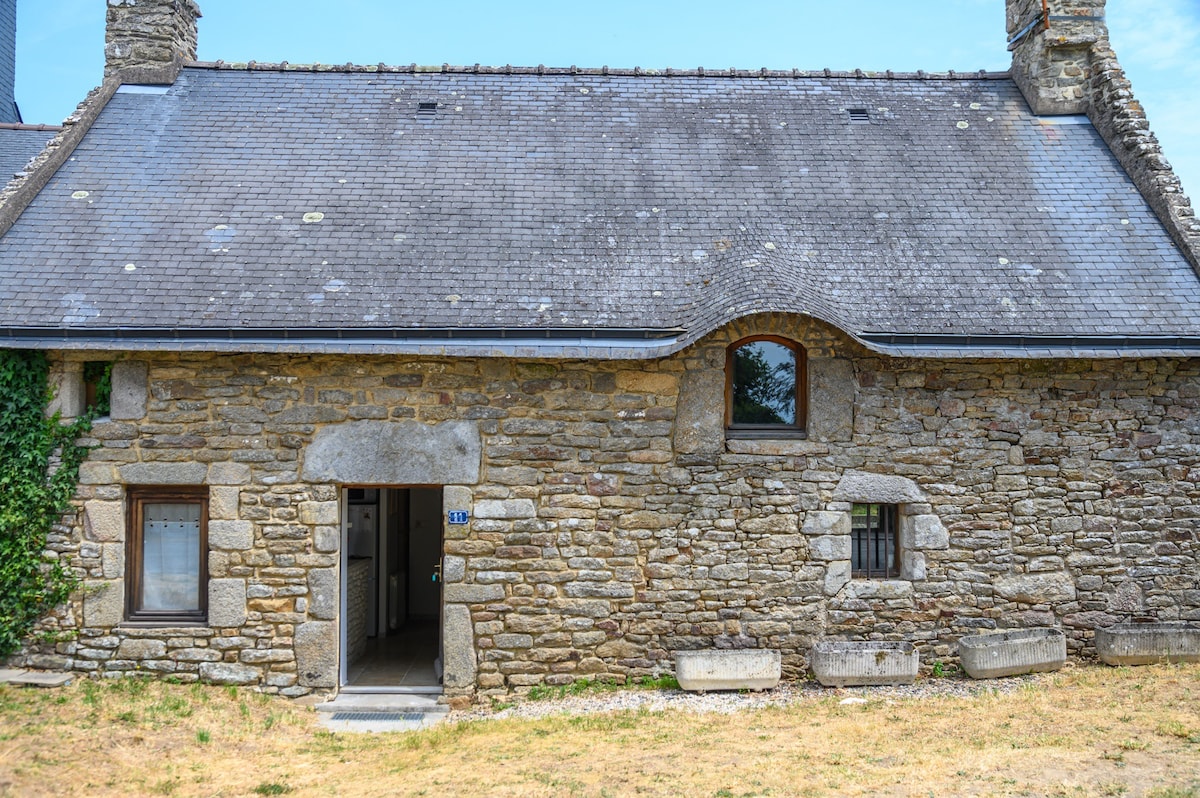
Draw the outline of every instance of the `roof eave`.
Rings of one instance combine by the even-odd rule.
[[[404,355],[456,357],[505,357],[645,360],[672,355],[701,338],[681,328],[580,329],[576,328],[507,328],[281,329],[0,328],[0,346],[18,349],[49,349],[90,351]],[[847,334],[867,349],[891,357],[938,359],[1115,359],[1200,357],[1200,336],[1013,335],[931,334],[865,332]]]
[[[1200,356],[1200,336],[1042,335],[986,335],[908,334],[869,332],[853,336],[872,351],[893,356],[947,359],[977,358],[1032,359],[1077,358],[1107,359],[1118,358],[1186,357]]]
[[[243,353],[419,355],[493,357],[648,359],[672,354],[691,342],[681,328],[631,328],[609,329],[554,328],[424,328],[256,329],[38,328],[0,328],[0,346],[22,349],[53,349],[93,351],[177,351]]]

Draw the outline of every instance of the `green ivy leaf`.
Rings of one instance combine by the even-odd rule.
[[[47,356],[39,351],[0,350],[0,659],[15,651],[40,617],[67,599],[77,583],[77,577],[60,562],[47,559],[44,554],[50,530],[70,510],[77,483],[79,466],[88,451],[76,443],[77,439],[91,428],[91,414],[64,426],[57,416],[48,419],[45,412],[49,399]]]

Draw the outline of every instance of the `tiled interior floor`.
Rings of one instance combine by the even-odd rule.
[[[434,662],[438,654],[438,632],[436,619],[407,621],[402,629],[385,638],[368,638],[366,652],[362,658],[350,666],[348,677],[349,684],[356,687],[414,687],[439,685],[439,680],[435,671]]]

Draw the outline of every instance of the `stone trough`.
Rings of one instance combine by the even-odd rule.
[[[1066,659],[1066,638],[1061,630],[1047,627],[1040,627],[989,634],[962,637],[957,645],[963,670],[974,679],[994,678],[1036,672],[1054,671],[1062,667]]]
[[[911,684],[916,678],[919,667],[919,654],[911,643],[886,641],[856,641],[822,640],[814,645],[809,658],[809,664],[818,682],[823,685],[837,687],[850,686]]]
[[[1097,653],[1101,660],[1110,665],[1141,665],[1159,662],[1200,662],[1200,624],[1184,622],[1155,622],[1143,623],[1119,624],[1095,631],[1095,644]]]
[[[781,655],[778,650],[766,649],[739,649],[735,650],[701,650],[679,651],[675,653],[676,679],[683,690],[700,692],[724,690],[761,690],[772,689],[779,683],[781,676]]]

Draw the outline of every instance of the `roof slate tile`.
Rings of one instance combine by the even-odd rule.
[[[721,77],[548,73],[227,70],[191,67],[165,95],[117,93],[74,153],[0,243],[0,281],[14,289],[0,299],[0,327],[103,328],[356,328],[523,328],[684,329],[679,346],[740,315],[768,311],[807,313],[859,334],[1200,336],[1200,282],[1090,124],[1039,125],[1010,79],[999,76],[876,80],[847,77]],[[850,124],[847,107],[872,108],[870,124]],[[417,102],[438,101],[436,117],[419,117]]]

